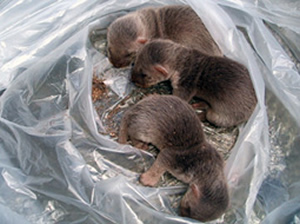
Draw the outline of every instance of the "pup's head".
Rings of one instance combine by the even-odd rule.
[[[107,50],[109,61],[117,68],[129,66],[133,61],[139,48],[141,48],[148,40],[144,35],[144,27],[141,21],[136,14],[129,14],[119,18],[112,23],[108,28],[107,37],[108,45]]]
[[[172,41],[162,40],[154,40],[144,45],[141,49],[137,54],[132,71],[131,78],[132,82],[138,86],[145,88],[152,86],[160,82],[170,79],[172,71],[171,70],[171,64],[172,60],[169,59],[176,56],[172,55],[174,47]]]
[[[204,188],[200,189],[200,185],[192,183],[186,194],[184,196],[181,202],[180,209],[181,215],[186,217],[190,217],[198,220],[204,222],[213,220],[218,218],[224,213],[228,206],[229,200],[228,195],[227,188],[226,184],[221,183],[218,187],[214,188],[212,185],[207,188],[203,187]]]

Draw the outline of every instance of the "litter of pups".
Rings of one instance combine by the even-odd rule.
[[[108,41],[107,51],[110,62],[117,68],[132,65],[131,80],[137,87],[147,88],[170,79],[172,96],[160,95],[150,95],[128,108],[122,116],[118,139],[119,143],[126,144],[129,138],[135,147],[145,150],[151,144],[160,150],[152,167],[141,175],[140,182],[147,186],[155,186],[164,172],[168,172],[178,179],[189,184],[189,188],[182,200],[180,206],[180,214],[202,221],[209,221],[220,217],[225,211],[229,203],[229,197],[226,180],[224,173],[224,159],[213,146],[206,141],[201,122],[205,120],[218,127],[231,127],[246,122],[251,115],[256,105],[256,95],[247,68],[223,55],[199,18],[189,6],[167,6],[163,7],[142,9],[119,18],[109,26],[107,35]],[[198,102],[189,106],[188,102],[192,102],[194,96]],[[196,114],[195,108],[201,110],[200,116]],[[198,32],[204,34],[199,36]]]

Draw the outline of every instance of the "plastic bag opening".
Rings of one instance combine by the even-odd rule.
[[[115,108],[134,89],[127,79],[129,71],[110,68],[103,52],[96,50],[91,35],[98,30],[105,38],[105,29],[113,19],[132,10],[146,6],[172,4],[189,4],[198,14],[226,56],[245,64],[249,69],[258,99],[256,110],[246,124],[234,130],[237,137],[229,147],[234,146],[227,155],[226,173],[231,191],[231,207],[223,217],[215,222],[222,223],[299,223],[299,168],[298,164],[299,126],[299,50],[297,44],[299,40],[299,4],[291,1],[263,1],[256,3],[245,1],[163,1],[70,1],[66,2],[46,0],[42,2],[31,2],[5,1],[0,4],[0,20],[9,22],[0,23],[0,113],[0,148],[0,193],[0,223],[48,223],[146,223],[150,220],[154,223],[195,223],[195,220],[179,217],[177,211],[180,200],[187,187],[167,176],[159,188],[147,188],[138,184],[138,175],[153,162],[156,152],[142,152],[130,146],[119,146],[106,128],[115,124],[106,123],[110,115],[120,119],[122,113],[99,115],[92,101],[92,79],[94,74],[103,71],[105,83],[109,88],[107,102],[101,112]],[[106,41],[100,42],[98,48],[102,49]]]

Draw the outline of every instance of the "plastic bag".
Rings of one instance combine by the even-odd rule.
[[[114,94],[108,96],[107,105],[112,106],[126,98],[133,88],[127,78],[129,71],[106,68],[108,59],[92,45],[90,33],[103,27],[103,35],[108,24],[118,16],[141,7],[171,4],[189,4],[199,15],[226,56],[243,63],[249,68],[258,99],[258,105],[248,122],[239,128],[239,134],[226,162],[226,173],[231,193],[231,205],[227,213],[215,222],[234,223],[299,223],[300,214],[299,149],[300,142],[299,131],[300,122],[299,111],[300,106],[299,47],[300,32],[298,24],[300,4],[292,1],[266,0],[258,2],[225,0],[221,1],[204,0],[172,1],[66,1],[19,1],[14,0],[0,2],[0,171],[0,223],[194,223],[198,221],[178,216],[177,210],[180,200],[186,189],[184,184],[169,184],[156,188],[143,187],[138,182],[139,174],[156,159],[151,153],[138,150],[128,145],[119,145],[109,136],[101,133],[107,131],[104,123],[107,113],[100,118],[91,99],[93,73],[102,70],[106,76],[106,83]]]

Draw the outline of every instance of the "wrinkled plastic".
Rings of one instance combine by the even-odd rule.
[[[133,89],[127,78],[130,71],[107,68],[107,58],[95,49],[89,36],[93,30],[106,28],[113,19],[137,8],[152,5],[183,4],[183,1],[95,1],[89,0],[77,1],[21,1],[13,0],[0,3],[0,192],[0,223],[196,223],[197,221],[177,216],[179,202],[186,189],[184,184],[166,185],[155,188],[144,187],[138,183],[138,177],[154,160],[153,154],[139,150],[127,145],[119,145],[108,135],[100,133],[106,132],[104,123],[105,117],[99,117],[91,98],[93,74],[97,71],[105,71],[106,83],[114,94],[108,98],[116,100],[111,106],[125,98]],[[235,223],[299,223],[300,215],[299,149],[300,141],[300,105],[299,42],[300,38],[299,21],[300,4],[294,1],[272,0],[255,1],[209,0],[189,0],[185,3],[191,5],[201,18],[226,56],[245,64],[249,69],[258,99],[257,107],[247,123],[239,127],[239,134],[226,162],[226,170],[231,196],[231,204],[227,213],[216,222]]]

